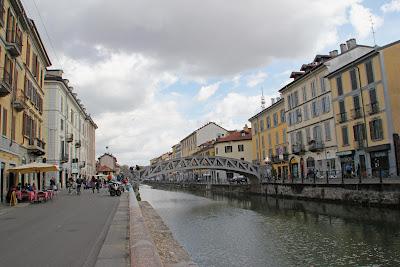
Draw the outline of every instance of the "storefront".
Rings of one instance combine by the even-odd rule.
[[[390,168],[389,155],[390,145],[388,144],[386,145],[375,146],[373,147],[368,147],[367,150],[369,153],[371,161],[371,173],[373,177],[388,177],[390,173]]]

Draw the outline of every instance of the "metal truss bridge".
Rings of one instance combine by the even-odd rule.
[[[210,156],[193,156],[191,157],[187,157],[165,161],[160,162],[149,166],[144,167],[139,173],[140,179],[146,179],[154,177],[160,175],[167,175],[176,172],[180,172],[198,170],[206,169],[207,170],[219,170],[232,172],[240,174],[245,176],[249,178],[250,182],[260,182],[260,170],[258,166],[246,161],[230,158]]]

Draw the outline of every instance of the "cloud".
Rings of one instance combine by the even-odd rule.
[[[247,86],[250,87],[254,87],[263,82],[267,77],[268,76],[267,73],[259,71],[258,73],[250,75],[247,78]]]
[[[224,76],[235,75],[243,71],[264,66],[276,58],[297,58],[314,52],[335,35],[336,27],[344,23],[347,10],[354,1],[342,0],[333,1],[329,0],[291,0],[271,1],[259,0],[237,1],[217,1],[213,0],[193,1],[172,0],[168,1],[160,0],[111,1],[105,0],[88,1],[74,0],[63,1],[41,0],[38,4],[48,29],[59,52],[63,51],[70,57],[92,61],[98,60],[102,55],[96,53],[95,44],[116,51],[122,51],[128,54],[140,54],[148,58],[155,58],[160,69],[178,71],[186,75],[199,76]],[[23,0],[27,6],[31,6],[31,1]],[[30,12],[33,17],[37,17],[34,12]]]
[[[216,100],[216,102],[211,104],[215,107],[208,113],[204,115],[204,121],[214,121],[218,123],[222,126],[228,129],[241,129],[246,123],[249,125],[248,119],[261,110],[261,102],[259,95],[255,96],[245,96],[247,95],[231,92],[226,95],[223,99]],[[271,103],[269,99],[273,96],[267,96],[266,98],[268,106]]]
[[[400,0],[391,0],[390,2],[386,3],[385,4],[381,6],[381,10],[385,13],[394,12],[400,12]]]
[[[350,11],[350,22],[356,31],[358,36],[358,38],[364,38],[370,35],[371,33],[371,21],[373,24],[375,29],[376,29],[383,25],[383,18],[376,15],[372,13],[372,11],[361,4],[361,1],[357,1],[359,2],[354,3],[351,8]]]
[[[220,84],[220,82],[218,82],[213,84],[201,87],[196,97],[198,101],[204,101],[208,99],[209,98],[214,95],[219,88]]]

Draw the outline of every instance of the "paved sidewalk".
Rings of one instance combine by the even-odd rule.
[[[117,267],[125,267],[130,266],[129,241],[129,203],[128,199],[129,193],[127,192],[122,194],[117,210],[109,228],[107,235],[105,239],[102,247],[97,258],[96,267],[106,267],[110,266]]]

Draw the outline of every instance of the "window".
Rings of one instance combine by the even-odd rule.
[[[353,128],[354,140],[357,141],[361,141],[366,139],[365,131],[365,127],[364,124],[356,124],[358,125],[354,125]]]
[[[16,128],[15,130],[16,124],[16,117],[14,116],[12,116],[11,127],[11,138],[14,142],[15,140],[15,134]]]
[[[306,86],[303,86],[302,88],[303,102],[306,102],[307,101],[307,97]]]
[[[304,104],[303,108],[304,110],[303,109],[304,115],[304,119],[305,121],[309,120],[309,115],[308,104]]]
[[[296,110],[296,123],[298,123],[302,122],[302,113],[300,108]]]
[[[319,114],[318,105],[317,101],[314,101],[310,104],[312,105],[312,109],[311,112],[313,117],[317,117]]]
[[[294,106],[298,106],[299,102],[298,93],[296,90],[294,93]]]
[[[279,134],[277,130],[275,134],[275,138],[276,140],[275,139],[276,142],[274,143],[279,144]]]
[[[326,90],[325,82],[325,78],[323,77],[320,78],[321,93],[324,93]]]
[[[317,95],[316,85],[316,81],[314,79],[311,83],[311,92],[312,98],[316,97]]]
[[[280,111],[281,123],[284,123],[286,121],[285,114],[285,110],[284,109]]]
[[[321,100],[321,105],[322,111],[323,113],[327,113],[330,112],[330,101],[329,96],[324,96]]]
[[[30,66],[30,62],[31,52],[30,49],[31,51],[30,47],[31,48],[28,37],[27,39],[26,54],[26,64],[29,70]]]
[[[64,121],[62,118],[60,121],[60,128],[62,132],[64,129]]]
[[[268,137],[268,143],[270,147],[272,144],[271,135],[269,132]]]
[[[345,127],[342,127],[342,138],[343,146],[345,146],[349,145],[348,134],[348,130],[347,126],[343,126]]]
[[[242,144],[240,145],[238,145],[238,151],[240,152],[244,151],[244,145]]]
[[[370,103],[373,104],[377,103],[377,99],[376,92],[375,88],[374,88],[370,90],[369,93],[370,99]]]
[[[369,61],[365,63],[365,64],[367,79],[368,84],[370,84],[374,82],[373,68],[372,63],[373,62]]]
[[[273,121],[274,127],[277,127],[278,123],[278,115],[279,114],[275,113],[273,115]]]
[[[264,131],[264,121],[265,120],[261,119],[260,124],[260,131]]]
[[[353,68],[350,72],[350,73],[351,84],[352,90],[354,90],[358,89],[357,76],[355,68],[354,70]]]
[[[306,135],[306,141],[309,142],[311,141],[311,138],[310,127],[308,127],[305,129]]]
[[[322,139],[322,130],[320,126],[318,125],[314,127],[313,130],[313,140],[317,141],[321,141]]]
[[[324,124],[325,132],[325,139],[326,141],[330,141],[332,137],[331,134],[331,132],[330,121],[326,121]]]
[[[286,129],[283,129],[282,131],[283,141],[284,145],[287,141],[287,134]]]
[[[3,108],[2,127],[2,132],[3,136],[6,136],[7,134],[7,109],[5,109]]]
[[[266,119],[267,125],[268,130],[271,126],[271,123],[269,115]]]
[[[382,120],[380,119],[375,119],[369,123],[370,127],[370,131],[371,139],[374,140],[380,140],[384,138],[383,133]]]
[[[343,87],[342,80],[341,76],[337,76],[339,77],[336,77],[337,90],[338,96],[341,96],[343,93]]]

